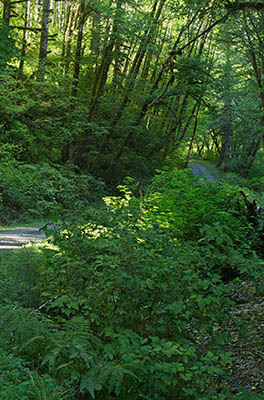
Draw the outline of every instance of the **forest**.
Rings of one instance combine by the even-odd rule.
[[[0,230],[10,226],[41,225],[48,238],[44,241],[0,253],[0,400],[264,400],[264,275],[264,0],[0,0]],[[212,179],[192,175],[192,166],[198,163],[212,172]]]

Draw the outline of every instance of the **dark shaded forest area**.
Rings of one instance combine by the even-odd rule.
[[[0,0],[0,222],[2,226],[40,223],[51,235],[47,241],[0,253],[0,400],[189,400],[264,399],[263,307],[264,181],[263,149],[264,121],[264,1],[217,0]],[[212,170],[211,179],[193,176],[190,171],[195,162]]]

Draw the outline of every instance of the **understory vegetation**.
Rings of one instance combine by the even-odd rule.
[[[138,196],[138,186],[129,177],[119,189],[120,196],[105,196],[102,203],[91,203],[56,228],[48,242],[1,254],[0,282],[0,336],[3,368],[9,368],[10,363],[14,364],[14,375],[2,376],[1,399],[21,398],[30,399],[179,399],[260,399],[264,394],[262,386],[250,381],[239,383],[233,380],[232,361],[233,353],[230,338],[236,331],[236,340],[243,340],[249,328],[244,319],[233,312],[237,300],[232,294],[235,287],[243,282],[252,282],[255,297],[263,295],[263,254],[262,213],[255,226],[247,220],[247,209],[239,192],[240,187],[219,181],[211,182],[191,176],[190,171],[170,170],[158,171],[144,195]],[[257,345],[260,351],[262,340],[259,336]]]

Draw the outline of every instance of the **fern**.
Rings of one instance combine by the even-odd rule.
[[[49,342],[52,338],[52,334],[55,330],[54,326],[50,320],[39,312],[23,308],[19,305],[15,306],[7,305],[0,305],[0,322],[1,342],[5,342],[10,345],[16,350],[18,354],[23,354],[27,359],[27,357],[32,361],[37,360],[40,353],[42,353],[46,347],[46,342]]]

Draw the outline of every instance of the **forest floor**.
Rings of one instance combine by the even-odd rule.
[[[226,349],[230,352],[232,361],[232,367],[228,372],[229,378],[226,382],[227,386],[231,387],[234,394],[241,393],[239,389],[241,387],[248,388],[255,397],[249,397],[249,399],[264,400],[264,395],[263,391],[264,385],[264,354],[263,350],[264,336],[264,303],[263,282],[257,282],[244,281],[239,283],[230,283],[231,297],[234,302],[231,312],[232,318],[229,324],[226,328],[230,342]]]

